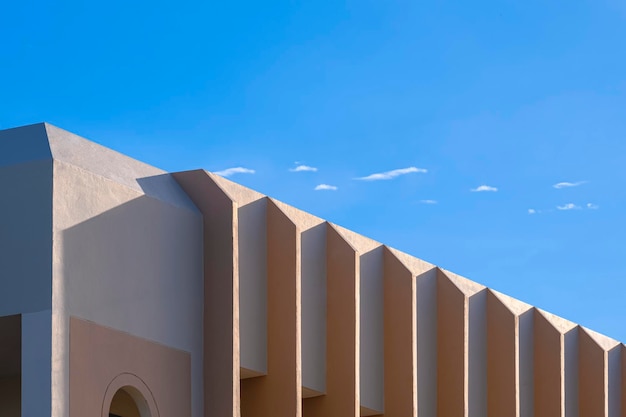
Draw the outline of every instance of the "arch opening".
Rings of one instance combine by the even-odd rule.
[[[147,402],[138,390],[130,386],[124,386],[115,393],[112,399],[108,415],[110,417],[152,417]]]

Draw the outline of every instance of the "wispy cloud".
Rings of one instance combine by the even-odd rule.
[[[315,191],[326,190],[334,191],[338,190],[338,187],[336,186],[331,185],[327,184],[318,184],[314,189]]]
[[[471,189],[470,191],[473,192],[497,192],[498,190],[498,188],[492,186],[486,185],[481,185],[476,188]]]
[[[427,173],[426,169],[414,167],[409,167],[407,168],[402,168],[380,173],[376,173],[368,175],[369,176],[354,178],[358,180],[369,181],[386,180],[390,180],[399,176],[408,174],[413,173]]]
[[[438,201],[430,199],[426,199],[424,200],[420,200],[420,203],[423,204],[433,205],[438,203]]]
[[[533,209],[528,209],[528,214],[533,215],[533,214],[537,214],[538,212],[537,210]]]
[[[579,181],[577,182],[560,182],[556,184],[553,185],[554,188],[559,189],[565,188],[576,187],[584,184],[588,182],[589,181]]]
[[[305,165],[299,165],[294,168],[288,170],[294,172],[317,172],[318,170],[318,168]]]
[[[580,209],[580,206],[578,206],[573,203],[568,203],[561,206],[559,206],[555,207],[559,210],[565,211],[566,210],[576,210]]]
[[[225,177],[231,176],[235,174],[254,174],[255,170],[242,167],[234,167],[219,171],[213,172],[216,174]]]
[[[591,203],[587,203],[587,206],[586,204],[587,209],[591,209],[594,210],[599,209],[599,206],[595,204]]]

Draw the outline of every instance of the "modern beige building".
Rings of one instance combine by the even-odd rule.
[[[44,123],[0,132],[0,417],[350,417],[379,415],[389,417],[626,417],[626,347],[618,342],[203,170],[167,173]]]

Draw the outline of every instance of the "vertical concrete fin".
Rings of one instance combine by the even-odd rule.
[[[467,417],[477,417],[486,413],[486,294],[486,287],[446,270],[438,268],[439,273],[438,286],[438,372],[438,416],[459,415]],[[456,366],[454,372],[449,368]],[[451,395],[445,395],[446,390]],[[450,355],[449,361],[445,358]]]
[[[276,208],[280,209],[284,214],[287,217],[297,226],[299,231],[302,232],[317,226],[325,222],[324,220],[318,217],[301,210],[277,200],[272,198],[267,198],[272,202]]]
[[[589,329],[585,327],[581,326],[584,331],[599,347],[606,351],[608,351],[616,347],[619,343],[619,342],[609,337]]]
[[[528,304],[504,294],[494,290],[490,289],[490,294],[497,298],[510,312],[516,316],[519,316],[533,308],[532,306]]]
[[[333,416],[350,417],[358,417],[360,403],[359,394],[359,317],[359,257],[355,250],[338,231],[336,227],[327,223],[327,261],[327,372],[326,395],[305,399],[303,403],[303,415],[307,417],[329,417]]]
[[[352,231],[337,225],[331,224],[336,233],[342,237],[354,250],[361,254],[369,252],[377,247],[382,245],[379,242],[356,233]]]
[[[607,385],[606,352],[602,346],[598,344],[595,337],[586,329],[580,326],[579,331],[579,399],[580,417],[607,417],[608,407]]]
[[[417,401],[418,409],[418,416],[437,416],[437,395],[438,345],[438,335],[437,293],[438,269],[434,267],[416,277],[416,299],[417,319],[415,332],[417,340],[417,381],[418,397]]]
[[[385,417],[417,417],[417,335],[416,283],[415,276],[396,255],[395,251],[385,247],[384,252],[384,339],[385,343],[384,354],[385,361],[384,372],[384,390],[385,396],[384,413]]]
[[[386,250],[393,254],[395,258],[405,266],[414,276],[418,276],[423,273],[433,269],[436,266],[420,259],[407,254],[391,247],[385,246]]]
[[[326,303],[325,290],[326,286],[325,279],[325,231],[324,220],[294,207],[272,198],[268,198],[275,210],[278,210],[295,225],[299,236],[300,244],[298,252],[301,294],[308,289],[306,297],[300,297],[301,325],[301,342],[302,349],[301,359],[303,396],[314,396],[323,394],[325,390],[325,325],[325,311]],[[304,359],[304,352],[311,353]],[[307,345],[303,344],[306,338]]]
[[[487,323],[487,299],[488,293],[485,288],[467,297],[468,308],[467,319],[467,372],[466,388],[468,417],[479,417],[487,415],[488,409],[488,371],[487,334],[488,330]]]
[[[444,269],[439,268],[442,274],[454,285],[466,296],[469,297],[487,288],[485,286],[453,273]]]
[[[449,278],[445,272],[439,269],[437,279],[437,344],[438,348],[437,363],[437,417],[453,416],[468,417],[468,397],[467,393],[468,359],[468,316],[469,302],[463,291]]]
[[[577,325],[563,334],[564,357],[564,385],[565,417],[581,417],[579,396],[580,388],[579,384],[580,376],[580,363],[579,328]]]
[[[579,401],[580,405],[580,417],[592,416],[609,416],[609,351],[619,345],[618,342],[598,333],[585,328],[581,326],[579,338],[579,370],[580,374],[579,385],[580,393],[585,395],[580,395]]]
[[[535,310],[534,321],[534,381],[535,417],[565,417],[564,351],[562,327],[556,327],[542,310]]]
[[[518,376],[519,380],[519,391],[520,417],[534,417],[534,406],[535,402],[534,393],[534,330],[534,324],[535,308],[530,308],[518,316],[518,326],[519,372]]]
[[[360,330],[359,345],[360,405],[361,415],[379,415],[383,413],[385,400],[384,385],[385,340],[384,283],[384,246],[378,246],[366,253],[359,253],[360,273],[359,277],[360,299]]]
[[[268,368],[266,376],[242,380],[241,384],[242,416],[275,417],[300,417],[302,413],[301,334],[301,281],[300,234],[297,227],[272,200],[268,198],[267,205],[267,335]]]
[[[238,207],[238,229],[237,242],[239,254],[238,262],[239,270],[240,325],[239,332],[241,344],[240,361],[242,379],[263,375],[267,374],[267,355],[268,337],[267,333],[268,291],[268,240],[267,219],[268,201],[265,197]]]
[[[251,202],[265,197],[263,194],[229,180],[219,175],[210,172],[204,171],[208,177],[210,177],[216,185],[234,202],[239,206],[243,206]]]
[[[204,364],[205,414],[240,417],[240,356],[239,333],[239,310],[238,233],[237,206],[232,200],[205,171],[198,170],[173,174],[176,180],[190,197],[203,214],[204,242],[204,298],[205,302],[204,321],[204,335],[205,345]]]
[[[489,290],[487,300],[487,342],[488,359],[487,363],[488,373],[488,415],[519,417],[519,402],[518,371],[519,367],[518,344],[518,318],[516,313],[509,308],[509,300],[505,303],[496,292]]]
[[[544,319],[558,331],[563,334],[568,332],[575,328],[577,324],[550,313],[538,308],[536,308],[537,311],[542,317]]]
[[[608,417],[621,417],[622,413],[621,394],[623,388],[622,375],[622,345],[618,343],[618,344],[608,351],[607,357],[608,363]]]
[[[326,373],[327,353],[326,348],[327,322],[326,318],[327,312],[326,242],[327,227],[324,222],[304,231],[301,236],[301,267],[302,295],[302,361],[303,397],[311,397],[326,394]]]
[[[621,390],[621,412],[620,417],[626,417],[626,345],[622,344],[620,347],[621,355],[621,379],[622,383]]]

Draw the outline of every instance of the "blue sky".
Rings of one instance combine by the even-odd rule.
[[[4,4],[0,20],[0,129],[44,120],[167,170],[244,168],[255,172],[232,174],[231,179],[479,282],[621,340],[626,340],[625,275],[626,183],[626,7],[621,0],[567,1],[429,1],[201,2],[121,2],[27,1]],[[360,178],[401,169],[392,179],[366,180]],[[299,165],[314,167],[317,171],[291,171]],[[481,186],[495,187],[497,191],[470,191]],[[321,183],[337,188],[315,191]],[[565,181],[573,186],[553,187]]]

